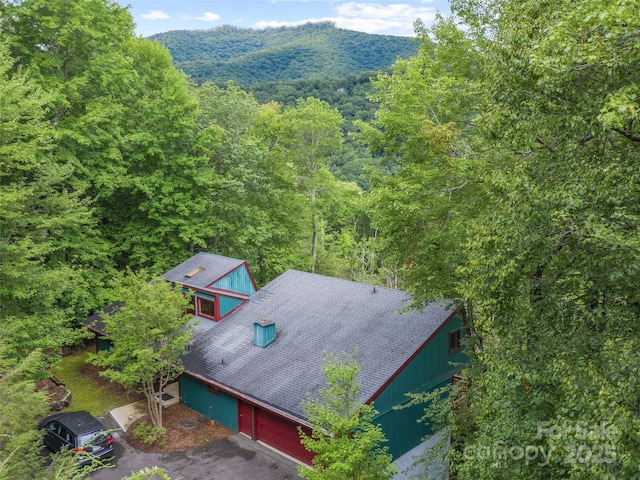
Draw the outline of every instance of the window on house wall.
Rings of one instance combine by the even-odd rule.
[[[458,330],[451,331],[449,334],[449,353],[453,353],[461,349],[461,329],[456,329]]]
[[[199,314],[208,317],[215,318],[215,306],[214,301],[203,298],[197,297],[198,306],[198,310]]]

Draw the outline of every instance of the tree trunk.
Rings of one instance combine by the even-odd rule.
[[[159,397],[155,395],[159,392],[156,392],[153,384],[146,386],[144,390],[147,401],[147,405],[150,418],[152,424],[158,427],[162,427],[162,404]]]
[[[311,268],[311,273],[315,273],[316,262],[317,258],[317,249],[318,237],[316,217],[315,212],[312,216],[312,231],[311,254],[312,259]]]

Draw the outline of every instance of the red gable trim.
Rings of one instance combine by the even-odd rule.
[[[373,402],[396,378],[414,359],[427,345],[456,315],[458,311],[454,311],[430,336],[403,364],[371,397],[365,403],[369,404]]]
[[[208,289],[204,289],[200,287],[195,287],[185,284],[181,284],[182,287],[190,291],[195,294],[196,292],[212,296],[221,295],[232,298],[244,301],[248,300],[252,295],[221,289],[215,288]]]
[[[250,280],[253,287],[256,292],[258,291],[258,288],[254,280],[250,270],[246,262],[247,261],[243,262],[242,266],[244,266],[248,274]]]

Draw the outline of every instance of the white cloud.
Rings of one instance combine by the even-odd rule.
[[[194,20],[207,21],[216,21],[220,19],[220,15],[210,12],[205,12],[202,16],[194,18],[196,19]]]
[[[150,13],[142,14],[141,13],[140,17],[146,20],[165,20],[170,18],[170,16],[164,12],[162,11],[156,10],[152,10],[148,12]]]
[[[413,27],[414,22],[418,17],[428,24],[435,18],[436,10],[432,7],[416,7],[406,4],[387,4],[356,2],[339,3],[335,8],[336,16],[320,18],[310,18],[294,22],[274,21],[262,21],[256,23],[255,28],[292,27],[308,23],[331,22],[340,28],[368,33],[390,32],[410,36],[414,34]]]
[[[407,22],[411,23],[418,18],[425,20],[433,19],[435,15],[435,11],[433,7],[415,7],[408,4],[389,4],[348,2],[341,4],[336,7],[336,11],[340,17],[367,19],[369,20],[376,19],[392,22]]]
[[[374,34],[375,33],[396,30],[403,31],[407,35],[411,35],[413,31],[413,23],[409,24],[406,22],[378,19],[364,18],[338,18],[334,20],[336,27],[344,29],[357,31]]]
[[[332,19],[327,18],[325,19],[308,19],[297,21],[290,22],[284,21],[257,21],[254,28],[259,29],[273,28],[284,27],[294,27],[302,25],[309,23],[317,23],[323,21],[332,21]]]

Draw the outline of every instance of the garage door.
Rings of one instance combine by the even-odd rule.
[[[288,420],[260,408],[242,402],[239,406],[239,424],[241,432],[274,448],[305,463],[310,464],[314,455],[307,451],[301,443],[296,424]],[[310,434],[309,430],[305,429],[306,434]]]

